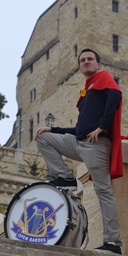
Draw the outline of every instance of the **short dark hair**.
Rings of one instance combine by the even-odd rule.
[[[98,64],[100,61],[100,56],[94,51],[88,48],[85,49],[83,49],[79,55],[78,58],[78,63],[80,66],[80,57],[83,52],[91,52],[95,54],[96,60]]]

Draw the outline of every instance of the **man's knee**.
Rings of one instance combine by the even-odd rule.
[[[45,142],[43,134],[39,134],[37,140],[36,141],[37,147],[40,145],[44,145]]]
[[[36,141],[37,145],[37,146],[41,145],[44,146],[42,145],[47,146],[48,144],[48,140],[49,136],[50,136],[48,132],[44,132],[44,133],[38,135],[38,137]]]

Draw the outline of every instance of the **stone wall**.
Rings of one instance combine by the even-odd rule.
[[[89,250],[83,250],[74,248],[58,246],[53,245],[55,246],[48,245],[50,246],[45,245],[41,245],[30,243],[20,241],[10,240],[4,238],[0,239],[0,251],[1,251],[0,255],[3,256],[46,256],[104,256],[110,256],[114,255],[109,252],[104,253],[96,252]],[[123,256],[127,256],[127,254],[123,254]]]
[[[81,183],[83,187],[79,186],[77,193],[82,195],[82,201],[85,208],[87,212],[89,221],[89,243],[87,247],[87,249],[91,250],[97,246],[98,245],[102,245],[102,222],[99,203],[96,195],[93,188],[93,184],[89,179],[87,170],[86,166],[82,163],[77,169],[77,177]],[[122,140],[123,160],[123,164],[124,176],[121,178],[117,178],[119,179],[112,180],[112,184],[114,192],[117,202],[119,215],[120,231],[120,238],[123,243],[123,245],[122,249],[123,255],[128,255],[128,231],[127,227],[128,223],[128,140]]]
[[[114,76],[119,78],[119,85],[123,93],[122,134],[128,134],[128,114],[127,109],[128,105],[127,101],[128,93],[127,83],[128,65],[128,57],[127,55],[128,47],[127,43],[128,39],[127,29],[128,25],[128,16],[127,1],[119,0],[119,13],[112,12],[112,1],[108,0],[105,7],[103,0],[84,1],[70,0],[66,1],[62,0],[58,0],[43,14],[39,18],[36,23],[29,41],[22,57],[22,65],[18,73],[17,98],[18,108],[22,110],[22,115],[24,115],[24,120],[21,128],[24,128],[24,132],[21,135],[21,149],[34,153],[38,153],[35,141],[30,141],[30,120],[33,119],[33,135],[38,126],[45,126],[45,119],[48,113],[52,113],[55,118],[55,126],[75,126],[78,113],[76,107],[76,103],[78,99],[80,89],[83,88],[85,82],[83,77],[78,70],[77,56],[83,48],[91,48],[99,53],[101,56],[102,69],[106,70]],[[112,34],[119,35],[119,47],[118,52],[113,52],[112,41]],[[30,92],[36,87],[36,99],[31,102],[30,97]],[[40,115],[40,121],[38,125],[37,121],[37,115],[38,111]],[[75,10],[76,6],[78,11],[78,15],[75,19]],[[77,54],[75,51],[77,45]],[[47,55],[49,50],[49,56]]]
[[[113,187],[117,201],[118,208],[119,212],[119,219],[121,231],[120,234],[121,239],[123,243],[123,250],[124,254],[128,255],[128,231],[127,227],[128,223],[128,140],[123,140],[122,144],[123,154],[123,165],[124,175],[123,177],[119,179],[113,180]]]
[[[122,135],[128,134],[128,100],[127,102],[128,94],[127,80],[128,72],[128,35],[127,31],[128,23],[128,2],[125,0],[119,0],[119,13],[112,12],[112,1],[108,0],[106,6],[103,0],[84,1],[68,0],[57,0],[45,13],[40,16],[36,23],[29,41],[22,57],[22,65],[18,73],[17,98],[18,108],[22,110],[22,115],[24,115],[24,120],[20,126],[25,130],[21,135],[21,143],[20,158],[24,155],[23,151],[38,155],[38,152],[35,141],[30,141],[30,120],[33,119],[33,133],[40,126],[44,126],[46,117],[48,113],[52,113],[55,118],[55,126],[60,126],[64,127],[75,126],[78,112],[76,106],[77,99],[79,98],[79,92],[85,83],[84,78],[80,73],[78,69],[77,58],[82,48],[91,48],[96,51],[101,55],[101,61],[102,65],[101,69],[106,70],[111,73],[113,77],[119,77],[119,85],[122,91],[123,95],[122,130]],[[87,248],[91,249],[96,246],[102,244],[102,224],[99,205],[97,198],[93,190],[92,182],[88,181],[88,175],[87,170],[83,164],[74,163],[68,162],[79,180],[77,193],[81,198],[89,217],[89,227],[90,241]],[[128,152],[124,154],[124,177],[114,181],[113,186],[117,200],[119,211],[119,216],[121,227],[121,238],[123,242],[123,252],[127,254],[128,249],[127,246],[128,242],[127,225],[127,197],[128,193],[127,188],[127,175],[128,169],[127,156]],[[112,46],[112,34],[118,35],[119,41],[119,47],[118,52],[114,52]],[[16,152],[11,152],[9,163],[9,167],[12,172],[15,170],[14,163],[16,160]],[[31,102],[30,97],[30,92],[36,87],[36,99]],[[76,6],[78,9],[78,18],[74,16]],[[38,111],[40,115],[40,121],[38,125],[37,121],[37,115]],[[123,150],[126,152],[124,148],[128,146],[123,140]],[[5,167],[8,163],[3,161],[2,167]],[[77,54],[74,53],[77,45]]]

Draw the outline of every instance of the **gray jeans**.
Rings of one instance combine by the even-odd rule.
[[[72,171],[68,167],[62,157],[62,155],[68,158],[85,163],[92,178],[95,191],[98,197],[100,205],[102,218],[103,222],[103,242],[114,242],[120,246],[122,242],[119,240],[120,230],[118,220],[118,213],[115,196],[113,192],[111,183],[109,166],[111,150],[111,141],[106,138],[99,137],[98,142],[93,143],[86,141],[88,140],[82,141],[76,140],[76,136],[69,134],[64,134],[66,135],[44,132],[38,136],[37,141],[37,146],[43,158],[51,172],[59,175],[64,178],[70,178],[74,177]]]

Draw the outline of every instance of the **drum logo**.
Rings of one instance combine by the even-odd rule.
[[[16,234],[16,238],[19,240],[41,244],[47,244],[48,240],[56,237],[56,233],[59,229],[54,229],[56,222],[56,214],[64,205],[65,204],[60,204],[55,210],[48,202],[44,201],[35,201],[36,197],[33,198],[25,200],[23,206],[23,211],[20,218],[16,224],[13,220],[12,222],[14,226],[10,229]]]

